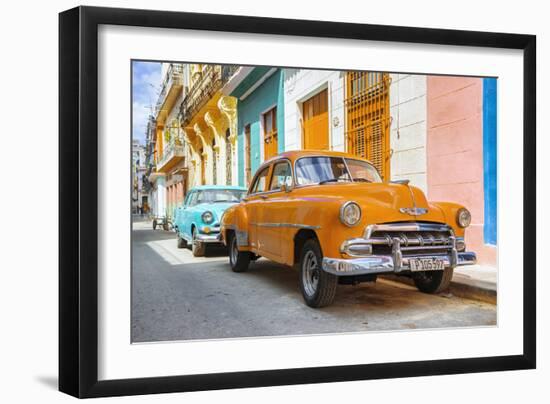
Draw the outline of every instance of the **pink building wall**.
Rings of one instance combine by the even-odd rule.
[[[427,81],[427,172],[428,198],[433,201],[451,201],[463,204],[469,209],[472,215],[472,223],[466,232],[466,241],[468,249],[477,252],[479,264],[496,264],[496,248],[485,244],[483,235],[484,209],[483,165],[483,117],[482,113],[483,93],[483,82],[481,78],[428,76]]]

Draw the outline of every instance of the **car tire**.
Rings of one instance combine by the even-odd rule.
[[[320,308],[330,305],[334,300],[338,283],[338,277],[322,270],[321,266],[323,257],[318,241],[314,239],[309,239],[304,244],[300,253],[299,267],[300,277],[300,287],[304,300],[309,307],[316,308]]]
[[[177,239],[177,248],[186,248],[187,246],[187,241],[181,237],[180,233],[176,229]]]
[[[156,230],[157,224],[157,222],[155,218],[152,223],[153,230]]]
[[[230,236],[229,245],[229,259],[231,268],[233,272],[244,272],[248,269],[251,258],[251,252],[242,252],[238,250],[237,238],[234,234]]]
[[[442,271],[431,271],[421,272],[413,275],[413,278],[415,285],[420,292],[431,294],[436,294],[445,291],[449,286],[451,282],[453,274],[453,268],[446,268]]]
[[[201,257],[205,255],[206,245],[203,243],[196,240],[197,232],[197,228],[193,228],[191,248],[193,256],[197,257]]]

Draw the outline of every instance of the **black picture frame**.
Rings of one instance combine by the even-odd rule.
[[[526,369],[536,368],[536,141],[536,36],[527,35],[328,22],[143,10],[87,7],[78,7],[59,14],[59,287],[59,387],[61,391],[80,398],[221,389],[331,382]],[[164,28],[171,28],[381,41],[517,49],[522,50],[524,63],[523,92],[523,178],[524,228],[517,233],[523,235],[523,353],[519,355],[473,358],[290,369],[98,381],[98,104],[98,28],[100,24]]]

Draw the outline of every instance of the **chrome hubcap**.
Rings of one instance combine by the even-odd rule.
[[[232,241],[231,246],[230,256],[231,264],[234,266],[237,261],[238,253],[236,238],[234,237]]]
[[[312,296],[316,293],[319,281],[319,267],[317,258],[313,251],[308,251],[305,256],[302,265],[302,278],[304,290],[308,296]]]

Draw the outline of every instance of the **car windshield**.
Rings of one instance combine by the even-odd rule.
[[[296,163],[296,181],[298,185],[350,182],[380,182],[382,181],[375,167],[364,161],[339,157],[319,156],[315,157],[306,157],[299,159]]]
[[[246,191],[241,190],[225,189],[217,189],[215,190],[205,190],[199,191],[196,200],[195,204],[208,203],[239,202],[243,198]]]

